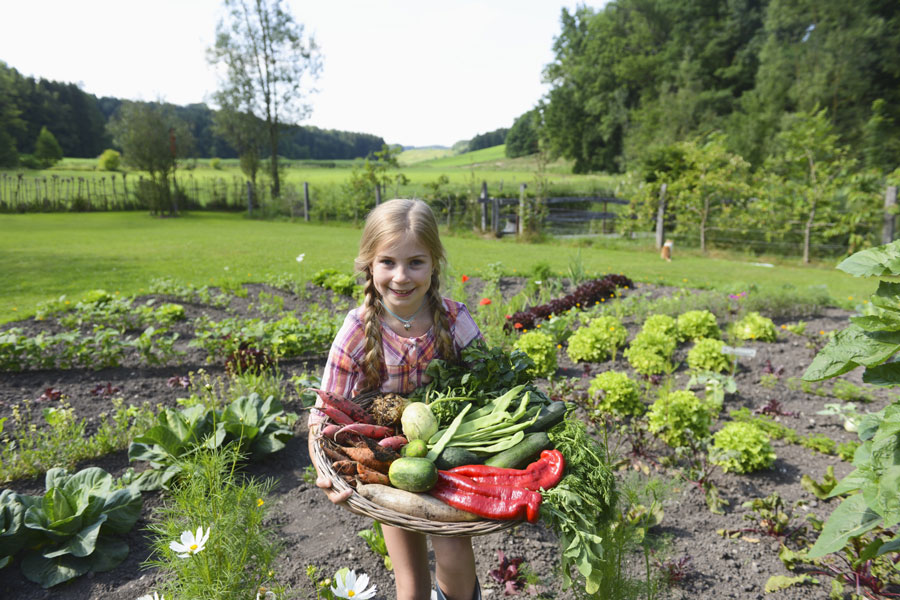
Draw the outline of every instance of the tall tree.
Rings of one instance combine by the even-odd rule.
[[[281,0],[224,0],[228,15],[217,27],[217,40],[209,55],[210,62],[224,64],[226,80],[216,96],[220,103],[234,107],[237,111],[258,117],[265,123],[270,152],[270,165],[273,197],[280,196],[280,182],[278,166],[278,143],[281,124],[300,122],[310,113],[310,106],[303,101],[308,91],[305,79],[307,75],[315,79],[321,68],[320,54],[314,38],[304,36],[304,26],[296,22]]]
[[[35,146],[34,155],[44,168],[48,168],[60,161],[63,157],[63,150],[56,138],[46,127],[42,127],[36,139]]]

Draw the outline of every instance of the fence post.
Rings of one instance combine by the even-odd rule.
[[[252,187],[252,183],[248,180],[246,185],[247,189],[247,196],[248,216],[252,216]]]
[[[897,186],[888,186],[885,194],[882,237],[882,244],[890,243],[894,238],[896,217],[897,195]]]
[[[479,197],[481,206],[481,231],[484,232],[487,226],[487,202],[488,198],[487,191],[487,186],[486,181],[483,181],[482,184],[481,192]]]
[[[381,191],[380,184],[376,183],[375,188],[375,206],[379,206],[381,203]]]
[[[659,203],[656,226],[656,248],[660,249],[664,242],[664,219],[666,203],[666,192],[667,184],[663,183],[660,188]]]
[[[500,198],[491,198],[492,210],[492,215],[491,228],[495,236],[500,237]]]
[[[528,212],[528,207],[526,202],[525,193],[528,184],[522,183],[519,190],[519,199],[516,222],[517,235],[523,235],[526,220],[526,216]]]
[[[309,186],[308,182],[304,182],[303,186],[304,188],[304,221],[309,222],[309,210],[310,206],[309,201]]]

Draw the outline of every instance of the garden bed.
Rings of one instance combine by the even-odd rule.
[[[820,481],[830,465],[839,479],[851,470],[849,462],[796,445],[774,440],[777,459],[770,469],[747,475],[717,471],[711,476],[721,498],[729,503],[720,515],[709,511],[703,491],[656,465],[653,457],[637,457],[620,472],[655,473],[671,481],[661,524],[650,529],[651,535],[669,542],[658,558],[686,576],[670,589],[670,597],[695,599],[764,598],[764,586],[771,575],[791,575],[778,558],[779,539],[752,531],[732,539],[717,534],[718,529],[735,530],[750,526],[741,502],[778,492],[788,509],[802,499],[807,505],[796,510],[799,520],[807,510],[825,518],[838,503],[819,501],[799,485],[804,473]],[[86,418],[88,434],[110,407],[108,390],[129,404],[176,407],[176,400],[189,394],[174,379],[202,369],[213,375],[225,373],[221,360],[207,365],[205,352],[185,345],[192,335],[188,322],[204,313],[214,320],[235,316],[258,316],[259,292],[283,297],[285,309],[301,315],[313,302],[343,315],[352,302],[311,287],[306,299],[265,285],[248,285],[246,298],[230,296],[227,308],[182,302],[188,319],[170,330],[180,334],[175,347],[185,352],[177,365],[148,366],[129,356],[120,366],[95,370],[85,368],[6,372],[0,379],[0,417],[10,431],[13,407],[25,400],[33,401],[30,421],[41,426],[40,410],[54,401],[37,399],[48,389],[61,391],[79,418]],[[299,398],[290,390],[284,408],[301,414],[294,437],[282,450],[246,467],[254,476],[279,480],[270,498],[272,525],[285,544],[275,569],[277,582],[291,587],[296,598],[316,597],[307,579],[307,565],[316,565],[327,575],[344,566],[368,573],[378,588],[377,598],[394,598],[392,575],[356,532],[371,527],[371,521],[331,505],[322,492],[303,478],[309,466],[305,420]],[[825,403],[867,395],[872,402],[857,405],[861,412],[880,410],[895,397],[890,391],[862,386],[858,370],[840,378],[854,384],[835,390],[832,382],[802,389],[799,379],[815,354],[803,338],[780,330],[776,343],[749,342],[744,347],[756,350],[754,358],[741,358],[734,377],[738,391],[727,395],[717,429],[734,409],[745,407],[754,412],[777,399],[783,412],[797,414],[776,419],[803,436],[819,433],[839,443],[856,440],[837,417],[816,415]],[[27,600],[49,598],[60,600],[92,598],[131,600],[153,589],[156,572],[140,568],[150,553],[145,530],[154,508],[164,502],[160,492],[147,492],[139,522],[125,538],[131,549],[127,559],[112,571],[88,575],[46,590],[22,577],[16,560],[2,571],[5,597]],[[524,525],[474,539],[479,576],[487,597],[501,597],[502,589],[488,574],[498,564],[498,550],[508,557],[522,557],[540,578],[546,596],[572,598],[571,591],[562,591],[554,572],[559,551],[554,535],[542,525]],[[544,379],[538,383],[549,392],[575,401],[584,393],[592,376],[608,369],[631,371],[623,357],[598,364],[574,364],[560,351],[557,376],[571,377],[569,389]],[[813,336],[845,327],[850,313],[829,307],[813,315],[792,315],[794,321],[802,317]],[[280,361],[279,368],[285,377],[322,371],[323,353]],[[821,585],[790,588],[771,597],[787,599],[828,598],[829,579],[820,577]],[[130,466],[124,450],[78,466],[99,466],[118,477]],[[1,485],[22,494],[43,494],[43,476]],[[28,334],[54,330],[51,320],[30,320],[5,325],[3,329],[20,326]],[[498,287],[506,299],[524,288],[524,278],[502,278]],[[623,295],[665,296],[673,290],[638,284]],[[468,289],[469,305],[476,317],[483,283],[473,278]],[[684,388],[690,376],[683,363],[675,373],[675,388]],[[631,449],[627,439],[615,437],[612,446],[626,458]],[[643,554],[634,553],[630,571],[639,576],[643,570]],[[675,362],[685,362],[686,345],[677,350]],[[624,320],[632,337],[641,324]],[[158,296],[159,302],[178,300]]]

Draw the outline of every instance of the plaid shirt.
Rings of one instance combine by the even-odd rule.
[[[436,356],[434,327],[420,337],[404,338],[382,324],[382,335],[386,377],[381,388],[383,392],[392,392],[405,395],[427,382],[424,378],[425,369]],[[349,312],[332,345],[322,378],[321,388],[348,398],[362,392],[363,372],[361,364],[364,359],[366,341],[361,306]],[[448,315],[451,336],[457,353],[476,339],[483,339],[481,333],[464,304],[444,298],[443,302]],[[313,410],[309,418],[309,426],[322,421],[322,413]],[[321,399],[317,399],[316,406],[321,406]]]

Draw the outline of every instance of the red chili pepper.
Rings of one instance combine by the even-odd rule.
[[[354,402],[339,395],[325,390],[310,388],[318,393],[320,398],[326,405],[341,411],[353,419],[354,422],[361,423],[373,424],[374,420],[363,408]]]
[[[539,519],[542,496],[537,492],[518,487],[481,483],[459,474],[438,470],[438,483],[429,493],[449,505],[486,518],[502,520],[514,520],[526,518],[533,523]]]
[[[542,451],[540,459],[532,463],[523,470],[494,467],[483,465],[466,465],[453,468],[449,472],[466,476],[477,482],[483,483],[514,486],[536,491],[542,488],[549,489],[556,485],[561,480],[565,467],[565,461],[561,452],[555,449]]]

